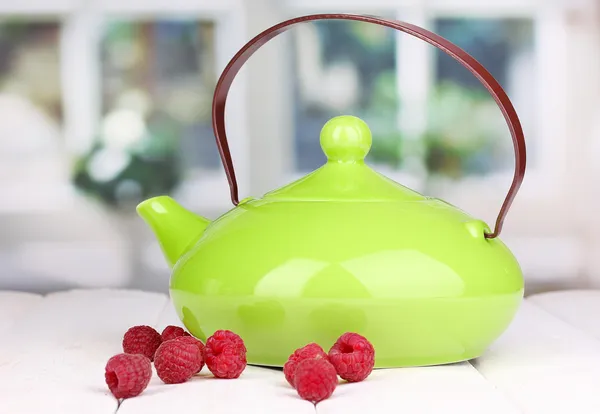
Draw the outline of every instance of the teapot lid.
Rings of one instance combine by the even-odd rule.
[[[323,151],[327,157],[327,162],[321,167],[304,177],[281,188],[265,194],[264,200],[313,201],[416,201],[426,199],[424,196],[378,173],[365,164],[364,160],[371,147],[372,139],[371,131],[365,122],[355,116],[338,116],[328,121],[321,130],[320,137],[320,143]]]

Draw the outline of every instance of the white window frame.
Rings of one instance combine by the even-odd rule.
[[[0,19],[8,17],[51,19],[61,23],[59,47],[61,52],[61,77],[64,118],[63,130],[67,153],[78,154],[88,148],[101,120],[101,85],[99,45],[103,22],[108,18],[131,19],[145,21],[157,18],[189,18],[195,16],[214,21],[216,25],[216,65],[215,72],[218,76],[229,60],[246,41],[246,24],[242,0],[204,0],[188,1],[158,0],[22,0],[18,2],[0,2]],[[182,203],[190,208],[217,211],[229,206],[229,193],[223,168],[213,171],[191,171],[192,178],[184,180],[177,194]],[[231,91],[227,109],[227,118],[236,122],[227,122],[231,151],[236,154],[236,169],[240,186],[246,186],[249,175],[248,136],[246,127],[244,74],[240,74]],[[32,206],[14,206],[27,210]],[[70,204],[66,201],[62,206]]]
[[[556,79],[564,78],[567,45],[562,27],[565,3],[574,8],[572,0],[556,0],[552,3],[540,0],[429,0],[370,0],[367,11],[364,0],[253,0],[253,4],[246,4],[241,0],[199,0],[193,1],[155,0],[23,0],[0,3],[0,15],[52,16],[63,21],[61,46],[64,59],[72,58],[62,66],[62,76],[66,140],[71,151],[80,152],[88,143],[80,137],[92,137],[100,116],[98,48],[99,31],[106,16],[139,18],[196,15],[214,18],[217,23],[217,75],[240,47],[259,31],[288,17],[320,12],[381,13],[428,28],[431,16],[514,17],[528,16],[536,19],[537,64],[544,68],[542,76]],[[247,86],[268,84],[261,68],[273,65],[274,61],[263,61],[259,54],[248,63],[258,69],[250,73],[241,72],[233,85],[227,109],[228,129],[232,155],[234,159],[241,197],[249,195],[259,196],[274,185],[291,181],[299,176],[291,173],[293,140],[290,102],[285,102],[285,94],[253,88],[247,93]],[[526,178],[509,221],[518,227],[514,212],[534,230],[537,217],[544,224],[543,206],[565,198],[562,191],[572,179],[564,168],[567,139],[572,143],[578,137],[568,136],[565,117],[556,117],[555,113],[563,113],[569,84],[563,84],[537,88],[539,109],[536,133],[553,145],[536,145],[540,153],[528,155],[539,160],[529,164]],[[398,93],[406,100],[412,100],[409,120],[422,120],[426,103],[422,98],[431,84],[429,68],[434,47],[398,32]],[[483,179],[471,179],[452,187],[452,194],[436,194],[489,221],[496,217],[482,216],[479,212],[497,211],[513,176],[505,173]],[[219,170],[184,182],[177,196],[184,204],[199,210],[222,212],[231,207],[228,187],[223,170]],[[382,171],[394,179],[418,190],[421,184],[411,174],[395,171]],[[418,130],[419,122],[411,124],[399,117],[400,126]],[[285,72],[285,60],[282,56],[279,71]],[[269,162],[260,159],[265,150],[270,151],[266,156]],[[285,74],[281,72],[280,85],[285,85]],[[265,123],[276,124],[267,131]],[[414,47],[402,47],[412,40]],[[280,113],[282,118],[272,117],[271,113]],[[559,109],[549,105],[562,105]]]
[[[566,7],[582,10],[584,14],[592,9],[587,0],[369,0],[185,0],[21,0],[0,2],[0,16],[49,17],[62,22],[61,47],[63,51],[62,80],[65,117],[64,127],[68,151],[79,152],[89,144],[82,137],[92,137],[100,117],[98,43],[102,19],[107,16],[145,18],[164,15],[213,17],[217,23],[217,75],[244,43],[260,31],[286,18],[310,13],[334,12],[392,14],[405,21],[428,27],[428,16],[531,17],[537,20],[536,33],[538,65],[543,65],[539,102],[538,136],[552,145],[539,144],[538,163],[529,165],[524,185],[509,216],[504,234],[519,235],[518,228],[525,227],[524,242],[531,242],[531,250],[539,251],[539,240],[526,238],[532,234],[542,239],[557,237],[559,250],[566,250],[573,242],[574,258],[563,271],[578,277],[582,260],[590,271],[597,269],[597,248],[600,244],[598,222],[586,223],[586,216],[572,211],[590,212],[596,199],[584,191],[575,191],[583,173],[574,169],[579,163],[579,155],[589,147],[584,128],[555,114],[560,113],[573,113],[597,103],[595,96],[575,102],[581,95],[567,94],[569,90],[595,89],[580,79],[573,79],[568,72],[567,37],[563,17]],[[267,67],[278,69],[278,86],[288,85],[284,56],[274,54],[267,60],[259,54],[248,63],[256,69],[247,73],[243,69],[233,86],[227,108],[228,130],[241,196],[258,196],[277,182],[288,182],[295,178],[289,171],[293,154],[293,126],[290,119],[291,103],[278,88],[246,87],[271,83],[274,73],[263,70]],[[425,103],[417,102],[431,84],[426,70],[433,48],[406,35],[398,34],[398,58],[399,94],[414,99],[414,119],[418,119]],[[230,209],[229,190],[222,168],[214,176],[186,182],[178,197],[181,202],[208,216]],[[503,175],[455,187],[454,202],[476,216],[478,209],[497,212],[512,177]],[[0,214],[30,211],[37,214],[51,208],[74,209],[68,198],[52,206],[15,206],[14,211],[0,206]],[[401,173],[385,171],[393,178],[417,189],[419,184]],[[577,56],[598,53],[595,42],[578,47]],[[573,210],[572,195],[585,196],[575,200],[580,205],[590,205],[588,209]],[[580,244],[586,240],[592,241],[579,260]],[[548,78],[565,80],[559,85],[545,83]],[[407,48],[401,45],[412,40],[421,47]],[[551,249],[542,248],[545,254],[554,255]],[[561,232],[571,237],[563,240]],[[496,217],[480,217],[488,220]]]

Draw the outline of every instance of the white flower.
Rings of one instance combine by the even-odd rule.
[[[102,141],[105,146],[110,149],[121,150],[125,150],[130,148],[137,143],[140,142],[146,133],[146,126],[142,115],[138,112],[127,109],[118,109],[108,114],[103,121],[102,130]]]

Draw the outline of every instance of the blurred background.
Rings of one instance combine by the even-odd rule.
[[[0,288],[43,292],[74,287],[127,287],[158,291],[168,290],[169,271],[151,233],[135,214],[135,203],[153,195],[168,194],[206,217],[214,218],[230,209],[229,191],[210,125],[212,92],[222,69],[241,46],[260,31],[287,18],[318,12],[348,12],[391,17],[428,28],[462,47],[486,67],[507,91],[523,123],[528,147],[528,173],[506,222],[502,238],[516,255],[524,269],[528,293],[569,287],[588,288],[600,286],[600,172],[596,160],[600,154],[600,1],[486,0],[187,0],[0,0]],[[242,197],[258,196],[316,169],[325,161],[319,145],[319,130],[329,118],[342,114],[358,115],[370,125],[375,139],[368,161],[380,172],[427,195],[443,198],[492,225],[513,177],[514,157],[510,136],[498,107],[473,76],[444,53],[407,35],[373,25],[342,21],[325,21],[303,25],[274,39],[253,56],[233,85],[227,109],[228,133]]]

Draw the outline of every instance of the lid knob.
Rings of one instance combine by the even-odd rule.
[[[339,116],[331,119],[325,124],[320,133],[320,143],[323,151],[330,161],[345,162],[350,162],[363,161],[371,148],[372,140],[371,131],[365,122],[358,118],[353,116]]]

